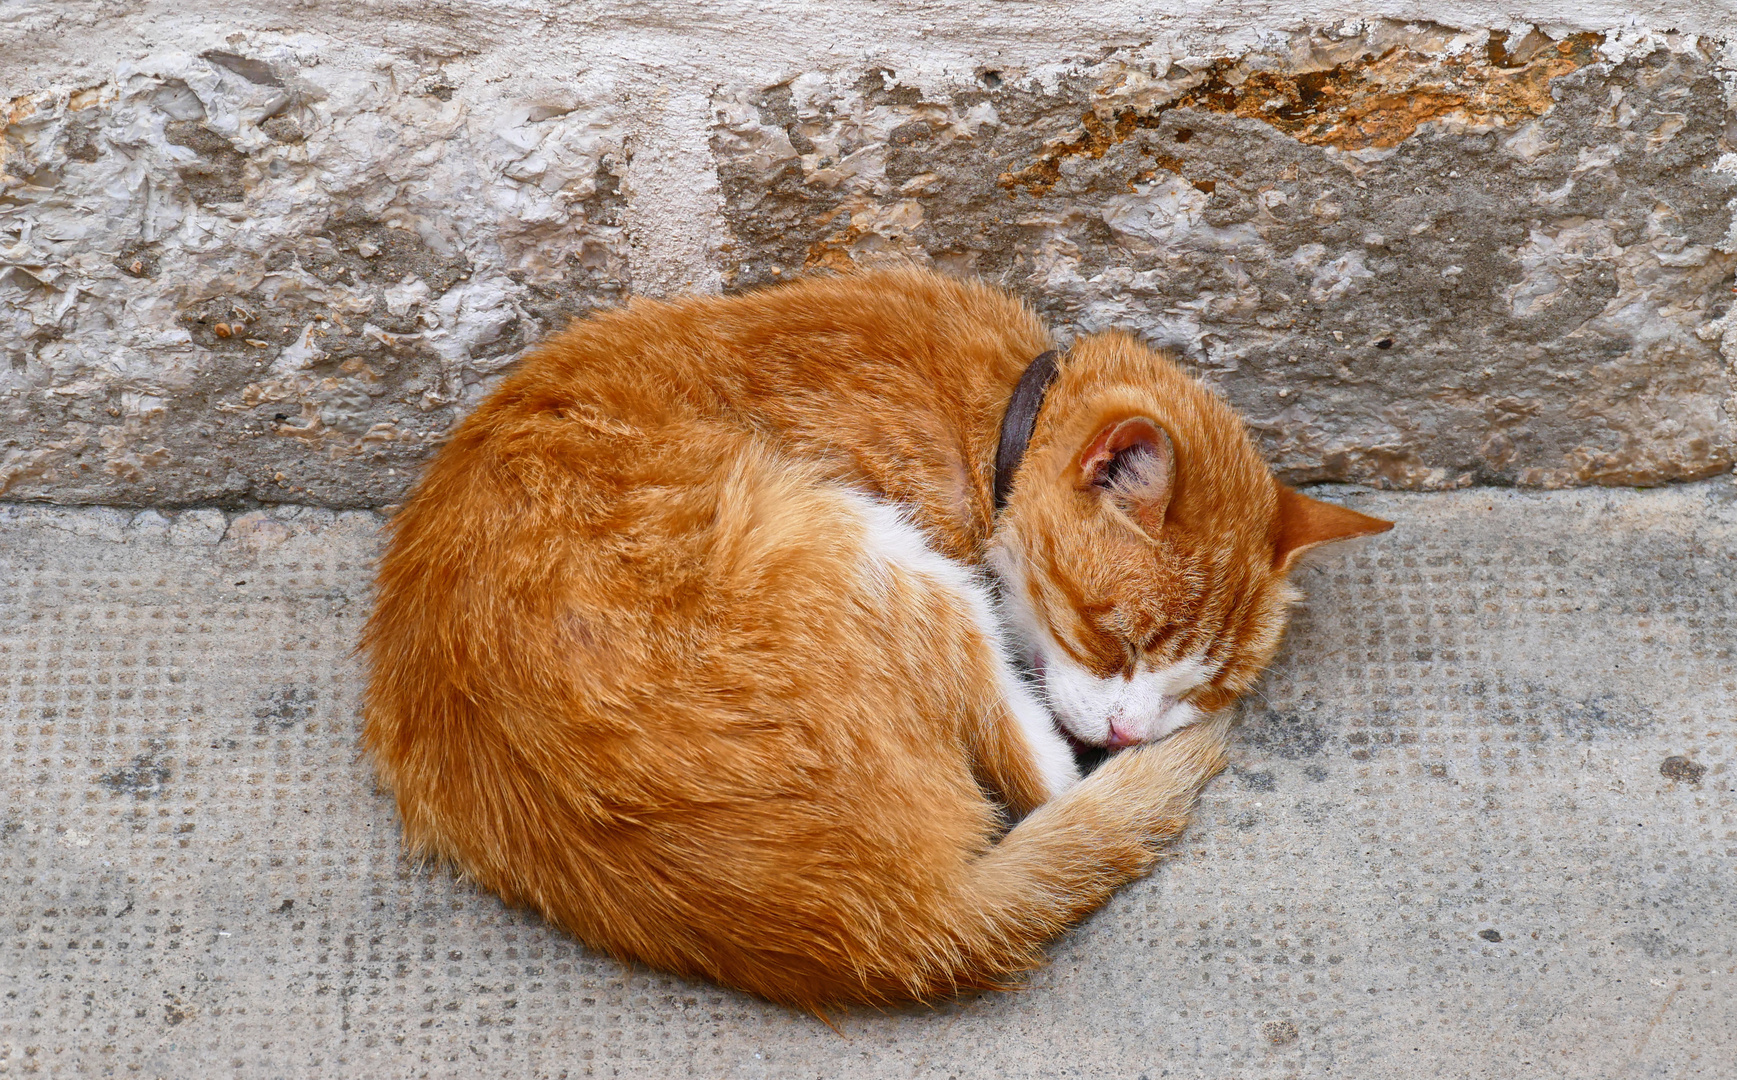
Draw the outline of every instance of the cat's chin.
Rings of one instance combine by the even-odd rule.
[[[1076,766],[1083,775],[1089,775],[1115,752],[1104,746],[1088,744],[1059,723],[1055,726],[1066,742],[1072,754]]]
[[[1064,726],[1058,724],[1057,729],[1073,753],[1077,757],[1083,754],[1096,752],[1098,753],[1107,752],[1107,748],[1101,745],[1094,745],[1086,742],[1070,731]]]

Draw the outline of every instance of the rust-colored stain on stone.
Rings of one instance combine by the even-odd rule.
[[[0,190],[24,182],[25,178],[11,172],[10,163],[15,159],[24,159],[11,134],[10,128],[36,115],[44,96],[40,92],[20,96],[0,103]]]
[[[1255,71],[1240,87],[1215,86],[1213,78],[1175,102],[1177,106],[1195,106],[1262,120],[1309,145],[1327,145],[1346,150],[1392,147],[1412,135],[1422,123],[1458,112],[1470,120],[1506,124],[1543,114],[1552,106],[1549,82],[1592,61],[1603,36],[1583,33],[1540,49],[1521,62],[1505,50],[1503,35],[1493,34],[1485,52],[1434,59],[1399,47],[1324,71],[1297,75]]]
[[[1110,148],[1126,140],[1138,130],[1156,128],[1163,113],[1176,106],[1178,102],[1171,102],[1150,113],[1144,113],[1132,108],[1119,109],[1107,122],[1092,112],[1082,117],[1082,134],[1077,138],[1049,147],[1038,161],[1016,173],[1005,173],[999,179],[999,183],[1010,190],[1022,187],[1034,195],[1045,195],[1060,177],[1060,166],[1065,159],[1080,156],[1100,159]]]
[[[803,265],[805,270],[823,270],[841,272],[849,271],[855,265],[850,252],[851,245],[865,234],[865,230],[853,224],[847,224],[846,228],[813,243],[807,251]],[[817,219],[818,225],[826,226],[847,210],[840,208]]]
[[[910,208],[917,205],[913,200],[906,200],[894,206],[894,219],[889,221],[884,214],[885,208],[877,216],[877,209],[872,203],[855,198],[815,219],[818,225],[825,227],[842,218],[844,227],[810,245],[804,257],[803,269],[841,271],[850,269],[855,263],[859,241],[874,242],[890,224],[895,230],[907,230],[922,219],[918,210],[915,219],[897,220],[899,206]],[[858,213],[867,213],[867,219],[858,219]]]
[[[1323,70],[1299,73],[1276,70],[1248,70],[1245,60],[1220,60],[1207,69],[1203,81],[1149,112],[1123,108],[1107,119],[1088,113],[1077,138],[1049,147],[1034,164],[999,177],[1001,186],[1043,196],[1057,182],[1062,161],[1075,156],[1099,157],[1143,128],[1156,128],[1163,113],[1175,108],[1193,108],[1260,120],[1306,144],[1349,150],[1393,147],[1413,135],[1421,124],[1455,114],[1469,121],[1507,125],[1546,113],[1551,107],[1550,82],[1593,61],[1603,35],[1588,33],[1553,41],[1533,32],[1509,50],[1505,33],[1493,32],[1484,51],[1434,57],[1399,46]]]

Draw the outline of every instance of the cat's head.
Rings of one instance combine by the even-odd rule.
[[[1064,356],[994,535],[991,559],[1004,587],[1006,617],[1059,722],[1080,742],[1113,748],[1156,739],[1204,714],[1227,706],[1255,680],[1277,648],[1295,592],[1286,577],[1301,554],[1319,544],[1386,531],[1390,523],[1298,494],[1275,480],[1229,406],[1163,356],[1123,334],[1103,334],[1081,340]]]

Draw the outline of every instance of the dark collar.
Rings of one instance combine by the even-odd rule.
[[[994,509],[998,512],[1005,506],[1015,474],[1026,452],[1040,410],[1048,390],[1058,372],[1056,351],[1052,350],[1038,355],[1024,371],[1013,393],[1002,421],[995,463],[993,494]]]

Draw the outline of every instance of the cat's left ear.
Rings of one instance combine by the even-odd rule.
[[[1321,544],[1385,532],[1393,527],[1393,523],[1366,515],[1339,505],[1319,501],[1303,495],[1282,484],[1278,484],[1277,538],[1274,557],[1275,567],[1281,571],[1289,571],[1302,553]]]
[[[1150,536],[1156,536],[1162,526],[1173,488],[1176,455],[1169,435],[1153,421],[1144,417],[1134,417],[1104,425],[1082,450],[1078,462],[1078,486],[1082,489],[1099,489]]]

